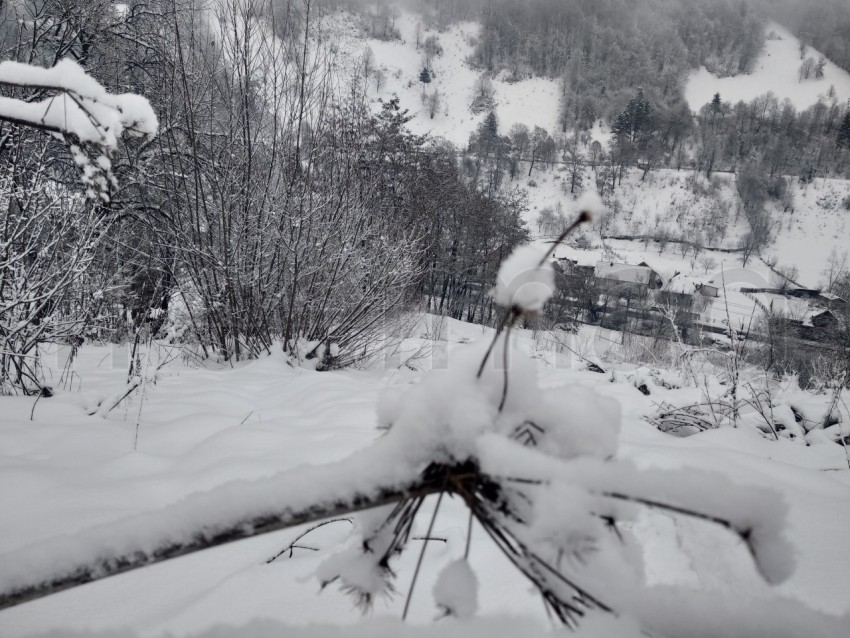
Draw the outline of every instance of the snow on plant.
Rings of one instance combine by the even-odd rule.
[[[539,312],[554,292],[554,270],[544,251],[534,245],[523,245],[517,247],[504,262],[499,270],[493,296],[497,304],[507,308],[518,308],[528,312]]]
[[[334,571],[319,570],[323,584],[335,578],[361,603],[393,590],[392,559],[405,548],[415,514],[428,494],[453,494],[465,500],[475,520],[538,589],[551,613],[571,626],[590,610],[614,613],[628,608],[628,597],[606,601],[609,580],[640,582],[622,526],[643,506],[715,522],[736,533],[747,543],[762,575],[770,582],[779,582],[790,574],[793,556],[782,535],[783,504],[777,496],[763,489],[744,495],[722,478],[708,474],[639,471],[628,462],[616,460],[620,413],[617,403],[581,386],[544,390],[537,385],[534,362],[514,348],[481,369],[481,361],[493,348],[485,342],[464,347],[450,362],[449,370],[434,371],[401,393],[394,391],[380,403],[379,416],[390,428],[385,438],[406,465],[419,468],[434,490],[411,497],[387,512],[383,524],[370,523],[371,535],[330,560]],[[468,601],[450,599],[448,586],[440,591],[439,605],[459,615]],[[576,574],[586,577],[594,586],[581,585]],[[438,501],[429,528],[439,512]]]
[[[75,62],[69,59],[62,59],[49,69],[12,61],[0,62],[0,85],[56,94],[39,100],[28,100],[0,96],[0,119],[14,123],[44,130],[58,136],[67,143],[75,162],[81,170],[83,183],[87,188],[87,197],[109,202],[111,190],[116,186],[110,157],[117,148],[119,140],[124,136],[153,137],[158,130],[158,120],[148,101],[144,97],[133,94],[111,94],[96,80],[90,76]]]
[[[599,194],[594,189],[583,192],[576,202],[576,206],[579,211],[585,212],[594,218],[601,218],[606,213],[607,209]]]
[[[478,607],[477,597],[478,587],[478,582],[474,572],[466,559],[459,559],[450,563],[441,571],[433,588],[434,601],[447,615],[462,619],[467,619],[473,617]]]
[[[467,346],[450,363],[449,370],[434,371],[404,392],[393,391],[379,403],[379,419],[406,464],[419,468],[440,494],[428,528],[431,533],[444,493],[462,497],[477,522],[515,565],[537,587],[549,612],[571,627],[591,609],[616,614],[630,609],[629,596],[608,583],[641,582],[621,525],[643,506],[715,522],[734,532],[748,545],[757,567],[768,582],[780,582],[792,572],[792,554],[782,535],[783,502],[773,493],[739,494],[721,478],[709,475],[687,476],[664,472],[639,472],[627,462],[615,460],[620,422],[619,405],[582,386],[545,391],[537,385],[534,363],[507,342],[514,318],[541,309],[551,291],[544,266],[549,253],[522,246],[502,265],[494,297],[509,310],[493,341]],[[395,576],[389,563],[407,544],[413,519],[428,494],[409,497],[391,511],[370,537],[328,561],[334,566],[333,576],[361,603],[392,590]],[[469,591],[452,585],[461,576],[451,575],[438,579],[438,606],[460,617],[470,611]],[[415,586],[416,572],[406,598],[405,615]],[[322,568],[319,578],[327,584],[329,573]],[[589,587],[579,583],[578,573],[590,581]],[[614,600],[605,600],[602,592],[613,593]],[[503,356],[491,358],[498,346]],[[423,544],[418,565],[427,549]]]

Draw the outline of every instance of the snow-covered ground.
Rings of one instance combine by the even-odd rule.
[[[692,110],[697,111],[711,100],[715,93],[720,93],[722,100],[727,103],[734,103],[740,100],[747,102],[771,92],[781,101],[787,99],[798,109],[804,109],[814,104],[823,97],[826,101],[831,86],[835,91],[835,100],[840,103],[850,98],[850,73],[827,60],[823,78],[817,79],[813,77],[801,80],[799,71],[801,63],[799,41],[791,32],[775,22],[769,22],[765,29],[768,39],[751,73],[721,78],[714,75],[703,67],[691,73],[685,91],[685,97]],[[807,46],[805,57],[812,57],[816,62],[821,55],[817,50]]]
[[[348,77],[363,77],[362,59],[365,51],[372,50],[376,69],[382,72],[382,81],[379,89],[373,72],[367,84],[368,94],[373,101],[399,96],[402,108],[409,109],[414,118],[408,126],[413,132],[443,138],[462,148],[466,146],[470,135],[483,120],[488,111],[473,114],[470,109],[476,94],[475,85],[481,74],[466,61],[473,52],[473,41],[480,28],[477,23],[467,22],[453,24],[444,31],[429,30],[422,15],[401,9],[394,23],[400,34],[400,40],[382,40],[368,37],[357,17],[347,13],[333,13],[324,18],[323,26],[334,43],[337,67]],[[493,81],[495,112],[498,118],[500,132],[505,135],[514,124],[521,123],[529,127],[540,126],[552,133],[556,130],[559,95],[558,81],[536,77],[513,83],[496,77]],[[416,30],[420,28],[420,45],[430,36],[435,36],[443,53],[434,57],[431,63],[432,79],[427,84],[420,81],[419,75],[425,65],[425,52],[422,46],[417,49]],[[438,91],[440,104],[432,119],[424,95],[429,95]]]
[[[105,418],[87,413],[104,397],[120,392],[126,378],[126,349],[83,346],[70,388],[48,399],[0,397],[0,560],[59,536],[80,534],[96,526],[154,512],[232,481],[264,479],[284,470],[338,461],[378,439],[376,401],[386,388],[418,381],[424,371],[444,364],[447,354],[491,333],[488,329],[455,321],[427,319],[433,323],[407,344],[422,351],[405,366],[396,361],[369,370],[319,373],[289,365],[281,353],[233,368],[199,368],[178,357]],[[542,387],[599,394],[617,400],[623,421],[619,453],[642,468],[679,468],[718,471],[737,485],[777,488],[789,505],[787,536],[797,552],[795,575],[774,589],[761,581],[743,544],[724,530],[659,513],[645,514],[630,528],[641,544],[647,595],[663,600],[673,590],[712,592],[725,602],[783,596],[830,615],[845,615],[850,636],[850,542],[850,477],[845,450],[815,433],[807,446],[784,438],[771,442],[752,428],[724,428],[681,439],[661,433],[644,419],[662,403],[683,404],[700,394],[695,388],[672,389],[653,383],[646,369],[608,359],[606,375],[589,372],[556,342],[524,330],[514,337],[535,358]],[[351,542],[351,525],[341,521],[311,533],[293,557],[265,563],[304,529],[277,532],[120,575],[0,612],[0,635],[4,638],[132,629],[144,636],[187,636],[223,624],[253,628],[244,636],[398,636],[402,630],[395,619],[337,633],[333,626],[350,627],[362,621],[350,598],[331,586],[320,592],[314,573],[323,559]],[[603,239],[601,235],[669,235],[724,249],[737,246],[746,231],[732,176],[693,177],[691,172],[659,169],[642,181],[639,170],[630,171],[614,192],[610,217],[585,234],[589,248],[559,247],[556,255],[592,263],[604,257],[635,264],[645,261],[669,280],[673,274],[729,287],[705,314],[713,321],[747,322],[757,303],[739,287],[778,285],[777,277],[758,259],[742,268],[738,255],[717,251],[695,252],[650,241]],[[426,86],[418,80],[425,53],[416,46],[417,15],[403,10],[395,21],[401,40],[365,38],[362,23],[341,12],[324,18],[337,65],[351,78],[361,73],[363,52],[370,49],[384,78],[379,89],[374,73],[365,80],[370,100],[398,95],[414,116],[410,128],[463,146],[485,114],[469,111],[480,74],[467,63],[478,27],[473,23],[456,24],[443,31],[420,30],[420,40],[436,35],[443,52],[432,61],[433,79]],[[770,210],[781,229],[765,256],[798,269],[801,284],[817,286],[832,251],[848,251],[848,212],[842,208],[850,181],[818,179],[808,186],[794,182],[794,211]],[[769,90],[803,108],[834,85],[838,99],[850,98],[850,75],[828,63],[824,80],[797,82],[799,59],[796,39],[778,25],[770,26],[779,38],[769,40],[753,75],[719,79],[702,70],[693,73],[686,98],[696,110],[718,90],[724,100],[751,99]],[[480,528],[474,528],[471,561],[480,585],[478,636],[541,635],[552,626],[538,597]],[[410,618],[414,625],[430,624],[439,614],[431,593],[441,568],[463,555],[468,514],[462,502],[449,500],[437,520],[423,570],[414,592]],[[541,77],[512,83],[501,77],[493,80],[495,108],[503,134],[516,122],[556,131],[559,83]],[[536,169],[529,178],[525,169],[514,183],[530,193],[526,220],[540,242],[535,221],[543,208],[561,209],[569,218],[576,208],[563,169]],[[376,604],[375,617],[399,618],[418,554],[408,551],[395,566],[401,593]],[[619,342],[620,334],[587,327],[568,340],[575,351],[600,360]],[[587,636],[626,635],[603,625],[596,617],[586,626]],[[418,517],[413,535],[424,537],[434,502],[428,502]],[[440,620],[445,636],[470,636],[469,626]],[[431,119],[422,91],[439,91],[441,104]],[[55,356],[54,386],[64,363],[65,350]],[[782,392],[819,406],[824,397],[800,398],[790,386]],[[606,130],[597,124],[591,136],[605,144]],[[638,379],[651,385],[650,397],[637,391]],[[592,171],[586,169],[584,187],[593,186]]]
[[[260,479],[286,469],[338,460],[377,439],[375,401],[384,388],[417,380],[422,373],[407,367],[320,373],[292,367],[278,354],[231,369],[197,369],[177,359],[161,370],[156,381],[104,418],[88,415],[85,408],[124,384],[126,352],[88,345],[81,350],[73,390],[38,402],[19,397],[0,397],[0,516],[0,559],[30,545],[171,505],[188,495],[240,479]],[[785,596],[837,616],[850,612],[849,545],[844,538],[850,525],[850,471],[841,446],[814,438],[809,447],[788,440],[768,441],[751,428],[721,429],[682,439],[660,433],[641,418],[663,401],[685,400],[695,389],[670,390],[653,384],[651,397],[636,391],[634,377],[643,373],[625,364],[606,375],[587,372],[564,351],[524,330],[518,338],[536,359],[543,388],[576,386],[617,400],[622,414],[621,455],[642,467],[706,469],[724,474],[737,484],[777,488],[791,507],[786,535],[796,549],[797,569],[791,578],[773,590],[758,577],[745,547],[725,530],[656,513],[644,515],[631,528],[642,544],[647,588],[665,586],[713,592],[722,598]],[[314,570],[323,559],[350,541],[351,527],[343,521],[317,530],[303,542],[319,551],[296,550],[294,557],[264,563],[302,531],[297,529],[270,534],[128,573],[0,612],[0,636],[14,638],[54,630],[58,632],[132,629],[145,636],[185,636],[224,623],[239,626],[264,618],[295,625],[359,623],[362,619],[350,600],[331,586],[320,593]],[[478,576],[480,616],[526,617],[541,633],[549,624],[539,599],[480,529],[475,528],[470,560]],[[451,499],[441,512],[432,535],[446,540],[431,542],[409,614],[414,625],[431,622],[438,614],[430,593],[440,568],[462,555],[468,515],[462,503]],[[482,327],[446,320],[434,320],[427,332],[439,341],[411,339],[409,347],[429,346],[412,366],[424,370],[444,363],[447,349],[452,352],[490,332]],[[399,617],[418,552],[403,554],[397,566],[401,594],[376,604],[375,617]],[[571,339],[574,349],[590,354],[608,333],[587,328]],[[426,503],[413,532],[424,536],[431,509]],[[393,635],[399,626],[385,622],[364,635]],[[304,635],[325,635],[312,626]]]
[[[586,235],[591,243],[601,246],[600,233],[607,236],[656,237],[666,235],[669,243],[636,240],[629,242],[611,240],[604,242],[635,264],[646,261],[662,274],[678,272],[691,276],[719,275],[720,269],[740,271],[742,267],[740,255],[713,251],[685,251],[675,240],[680,239],[715,248],[730,249],[740,247],[748,229],[732,174],[717,174],[710,180],[691,171],[658,168],[641,180],[642,170],[630,169],[608,200],[611,208],[604,225],[597,225]],[[795,178],[788,181],[794,206],[785,212],[778,202],[768,202],[768,210],[774,221],[773,242],[762,251],[762,256],[785,270],[797,269],[795,280],[804,286],[820,287],[832,256],[846,254],[850,249],[850,213],[844,203],[850,195],[850,180],[817,178],[807,185]],[[577,194],[569,195],[569,173],[556,168],[536,170],[530,179],[524,173],[513,183],[527,189],[530,202],[525,219],[533,234],[538,234],[537,220],[544,209],[559,210],[569,217],[574,211]],[[740,283],[757,287],[779,286],[781,280],[758,259],[752,259],[745,268],[750,273]],[[583,188],[594,188],[594,173],[588,168],[584,171]],[[716,264],[706,271],[703,258],[711,258]]]

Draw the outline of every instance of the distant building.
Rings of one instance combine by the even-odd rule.
[[[720,288],[716,285],[708,283],[704,283],[699,286],[699,293],[704,297],[715,298],[719,297]]]
[[[826,292],[821,292],[817,300],[821,305],[832,310],[838,310],[846,307],[847,303],[844,299],[834,294]]]
[[[595,274],[597,278],[612,283],[623,283],[656,289],[660,288],[663,284],[662,280],[659,274],[645,263],[637,265],[633,265],[608,261],[599,261],[595,267]]]

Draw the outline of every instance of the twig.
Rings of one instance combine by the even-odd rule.
[[[509,340],[511,328],[510,323],[505,331],[503,361],[503,386],[501,398],[498,408],[499,414],[503,411],[507,398],[509,386]]]
[[[296,545],[297,542],[312,532],[320,528],[333,523],[342,522],[347,522],[353,525],[353,523],[350,518],[335,518],[320,523],[308,529],[299,535],[286,547],[275,555],[265,561],[267,564],[271,563],[288,551],[290,559],[293,554],[293,550],[296,548],[309,549],[313,551],[319,551],[315,549],[307,547],[300,547]]]
[[[418,558],[411,583],[405,603],[402,615],[402,620],[406,619],[415,586],[427,547],[427,539],[423,544]],[[441,490],[439,494],[437,502],[426,533],[426,538],[431,536],[436,519],[445,490]]]
[[[36,406],[40,399],[43,395],[43,392],[39,392],[36,397],[31,410],[30,421],[34,421],[34,413]]]

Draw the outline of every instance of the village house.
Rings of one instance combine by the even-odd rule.
[[[595,274],[597,278],[611,285],[628,284],[638,287],[643,287],[651,289],[658,289],[662,287],[663,283],[661,276],[647,264],[643,262],[637,265],[633,265],[604,260],[598,262],[595,267]]]

